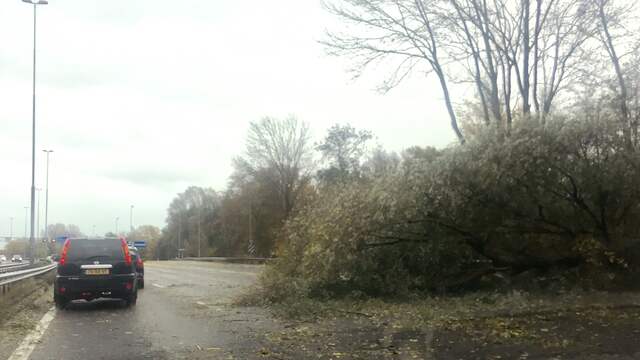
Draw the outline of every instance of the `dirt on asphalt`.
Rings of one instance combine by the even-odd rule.
[[[319,305],[318,312],[313,319],[289,319],[283,330],[266,334],[271,344],[263,350],[263,357],[274,359],[640,359],[640,294],[628,294],[585,293],[577,296],[543,297],[520,295],[516,296],[517,305],[508,306],[515,299],[508,294],[501,303],[498,295],[493,295],[498,303],[491,304],[467,299],[441,299],[403,303],[374,301],[362,303],[341,302]]]
[[[20,285],[12,287],[8,293],[0,297],[0,359],[8,358],[24,338],[38,323],[42,317],[53,305],[53,292],[49,277],[43,278],[23,280]]]

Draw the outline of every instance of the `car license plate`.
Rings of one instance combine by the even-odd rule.
[[[109,273],[109,269],[105,268],[103,269],[86,269],[85,272],[86,275],[108,275]]]

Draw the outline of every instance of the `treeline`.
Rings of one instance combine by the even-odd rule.
[[[228,190],[219,192],[208,188],[190,187],[174,199],[168,209],[166,225],[155,253],[160,258],[173,258],[179,256],[246,256],[269,257],[278,256],[283,242],[281,235],[282,227],[306,198],[319,187],[341,182],[370,177],[399,162],[397,154],[388,154],[383,150],[367,151],[373,136],[369,131],[359,131],[348,125],[336,125],[331,128],[323,141],[317,144],[311,142],[308,124],[292,117],[284,119],[265,118],[251,124],[247,138],[245,155],[233,159],[234,172],[230,175]]]
[[[44,258],[49,255],[56,247],[51,243],[46,242],[47,234],[52,240],[60,236],[64,236],[73,238],[86,236],[77,225],[57,223],[55,224],[49,224],[46,232],[43,230],[39,237],[36,237],[35,244],[35,258]],[[4,248],[0,252],[8,256],[14,255],[16,254],[25,257],[28,255],[29,239],[21,237],[22,238],[15,238],[7,242]]]

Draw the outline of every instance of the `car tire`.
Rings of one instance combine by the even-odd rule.
[[[140,289],[144,289],[144,279],[140,279],[142,280],[139,280],[138,284],[138,288]]]
[[[64,310],[68,304],[69,302],[68,300],[60,296],[56,295],[54,297],[54,301],[55,305],[58,310]]]
[[[125,306],[128,307],[135,306],[137,302],[137,292],[129,296],[125,299]]]

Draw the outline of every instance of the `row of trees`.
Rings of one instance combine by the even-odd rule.
[[[233,164],[234,170],[230,177],[228,189],[220,192],[209,188],[189,187],[185,192],[178,194],[169,207],[167,215],[167,224],[163,231],[156,255],[162,258],[176,257],[182,251],[184,256],[275,256],[278,252],[282,227],[308,193],[318,187],[373,175],[400,160],[395,154],[388,154],[379,148],[367,153],[368,144],[373,137],[369,131],[359,131],[348,125],[334,125],[321,143],[312,144],[307,123],[291,117],[284,119],[267,118],[251,123],[247,139],[245,154],[234,159]]]
[[[157,252],[157,248],[161,233],[161,231],[158,227],[151,225],[141,225],[130,232],[125,234],[121,234],[132,240],[145,240],[147,243],[147,248],[142,252],[149,258],[153,258]],[[88,236],[76,225],[72,224],[57,223],[48,225],[48,234],[53,239],[60,237],[79,238]],[[19,254],[26,255],[28,246],[28,239],[20,238],[8,241],[1,253],[8,255]],[[36,257],[43,258],[47,256],[53,251],[56,251],[54,244],[47,244],[44,240],[41,242],[37,242]],[[105,237],[116,237],[119,236],[112,232],[105,233]]]
[[[22,239],[15,239],[7,242],[2,250],[0,250],[0,254],[4,254],[9,260],[12,255],[20,255],[26,257],[28,250],[28,240]],[[36,258],[43,258],[49,255],[50,253],[48,244],[37,242],[36,245],[35,254]]]
[[[85,236],[77,225],[57,223],[55,224],[49,224],[47,232],[52,239],[60,236],[77,237],[81,237]],[[7,242],[2,252],[6,255],[20,254],[26,257],[28,245],[28,239],[22,238],[18,238]],[[44,257],[50,254],[49,244],[43,244],[43,242],[36,242],[36,256],[40,257]],[[45,239],[44,234],[40,239]]]

